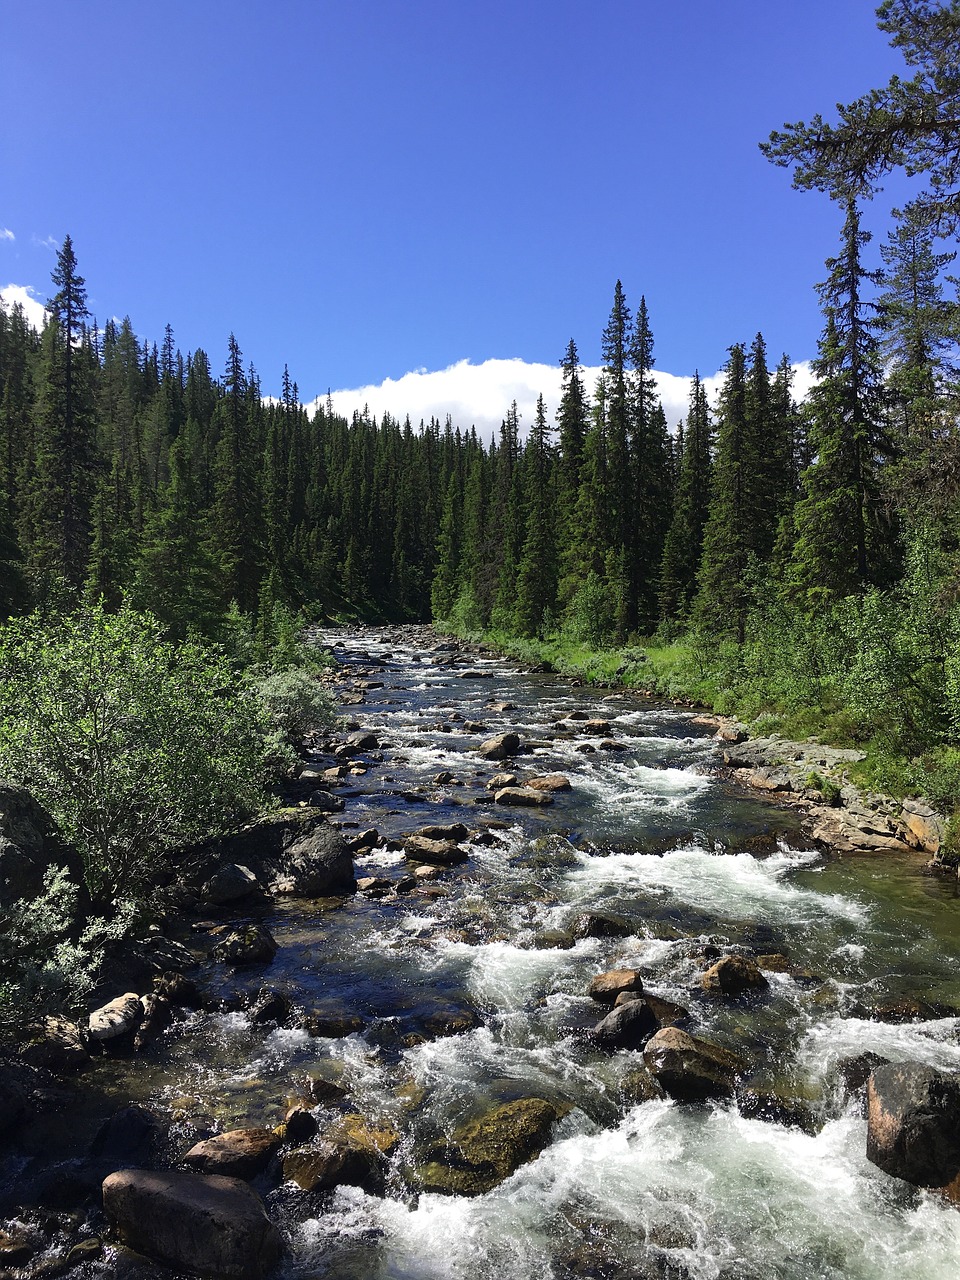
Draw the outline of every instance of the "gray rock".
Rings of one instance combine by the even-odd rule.
[[[248,867],[233,863],[226,863],[218,869],[203,888],[202,896],[205,901],[213,905],[218,906],[243,899],[258,891],[260,887],[255,875]]]
[[[310,807],[322,813],[334,813],[341,812],[345,806],[345,802],[341,797],[331,795],[328,791],[316,790],[311,792],[308,801]]]
[[[659,1023],[646,1002],[641,998],[617,1006],[592,1029],[591,1038],[595,1044],[604,1049],[641,1049],[659,1029]]]
[[[272,885],[275,892],[288,893],[306,897],[322,897],[354,892],[355,886],[355,873],[351,854],[342,835],[331,826],[320,825],[302,834],[285,848],[276,865],[276,875]]]
[[[919,1186],[946,1187],[960,1172],[960,1082],[922,1063],[886,1063],[874,1069],[867,1083],[867,1158],[887,1173]]]
[[[499,804],[526,807],[544,807],[553,804],[553,795],[549,792],[522,786],[520,787],[505,787],[495,792],[494,797],[495,803]]]
[[[280,1262],[283,1244],[275,1226],[269,1221],[261,1198],[246,1184],[235,1179],[191,1172],[127,1170],[111,1174],[103,1183],[103,1208],[126,1245],[162,1262],[226,1280],[260,1280]]]
[[[88,1033],[92,1041],[105,1042],[135,1032],[143,1020],[144,1010],[140,998],[136,993],[129,992],[94,1010],[88,1017]]]
[[[745,1069],[745,1063],[737,1055],[721,1047],[693,1037],[676,1026],[663,1028],[650,1038],[644,1050],[644,1063],[668,1095],[680,1101],[701,1101],[712,1098],[727,1098],[733,1094],[737,1076]]]
[[[404,840],[404,850],[407,857],[413,860],[440,866],[450,866],[459,864],[467,861],[468,855],[453,842],[441,840],[434,840],[420,835],[411,835]]]
[[[213,958],[235,966],[272,962],[279,945],[263,924],[250,924],[233,931],[217,944],[213,951]]]

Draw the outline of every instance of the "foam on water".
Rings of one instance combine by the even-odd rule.
[[[530,1005],[563,983],[565,975],[576,970],[595,949],[594,940],[584,940],[569,950],[534,950],[521,948],[506,942],[495,942],[479,946],[456,942],[444,942],[440,948],[458,960],[465,970],[468,990],[478,1003],[504,1013],[513,1013]]]
[[[892,1061],[919,1061],[933,1067],[953,1073],[960,1072],[960,1018],[947,1018],[907,1024],[892,1024],[856,1018],[845,1018],[837,1016],[824,1019],[808,1029],[798,1049],[797,1059],[800,1069],[811,1078],[828,1081],[835,1076],[836,1066],[840,1060],[867,1052],[872,1052]]]
[[[599,1132],[578,1130],[571,1117],[561,1125],[559,1140],[489,1194],[472,1199],[423,1195],[414,1208],[394,1201],[375,1201],[347,1187],[336,1192],[329,1214],[304,1224],[298,1241],[306,1265],[334,1259],[345,1241],[355,1245],[373,1228],[382,1235],[376,1247],[380,1265],[363,1274],[453,1280],[525,1280],[534,1275],[551,1275],[553,1257],[568,1259],[564,1274],[603,1273],[603,1244],[613,1241],[620,1270],[651,1255],[693,1280],[719,1280],[723,1276],[771,1280],[954,1280],[960,1263],[960,1215],[930,1195],[914,1191],[870,1166],[862,1153],[862,1125],[852,1117],[829,1123],[817,1137],[742,1118],[733,1111],[686,1109],[655,1101],[634,1109],[619,1126]]]
[[[787,878],[791,871],[813,862],[820,856],[814,853],[783,852],[760,860],[749,854],[714,854],[694,845],[659,855],[621,853],[597,858],[580,852],[581,866],[567,875],[569,894],[576,899],[591,900],[615,890],[621,894],[634,890],[665,897],[727,918],[748,919],[757,916],[775,923],[814,923],[829,915],[861,926],[869,915],[863,904],[842,895],[823,894],[791,884]]]

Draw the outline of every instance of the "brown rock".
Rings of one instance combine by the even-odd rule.
[[[593,999],[603,1003],[613,1003],[621,993],[639,993],[643,991],[643,984],[640,972],[634,969],[616,969],[596,975],[590,982],[588,993]]]
[[[554,773],[526,779],[525,787],[548,792],[558,792],[572,790],[572,784],[566,776],[558,773]]]
[[[747,957],[736,955],[729,955],[724,957],[711,967],[702,975],[701,984],[704,990],[710,993],[731,997],[736,997],[748,991],[768,989],[769,984],[755,961]]]
[[[515,786],[518,782],[518,776],[512,773],[501,772],[493,776],[486,784],[486,790],[496,791],[508,787]]]
[[[124,1170],[110,1175],[103,1183],[103,1208],[125,1244],[165,1263],[225,1280],[260,1280],[279,1263],[282,1251],[281,1237],[267,1217],[261,1198],[246,1183],[230,1178],[175,1171]]]
[[[721,1047],[693,1037],[677,1027],[666,1027],[656,1033],[648,1042],[644,1050],[644,1062],[668,1095],[680,1101],[701,1101],[711,1098],[726,1098],[733,1094],[737,1075],[744,1069],[745,1063],[735,1054]]]
[[[456,865],[467,861],[468,855],[454,843],[449,841],[430,839],[424,836],[412,835],[404,839],[404,850],[407,857],[414,860],[442,866]]]
[[[517,754],[521,748],[521,738],[516,732],[506,732],[485,740],[477,749],[478,754],[488,760],[501,760]]]
[[[916,1185],[943,1188],[960,1174],[960,1083],[931,1067],[916,1062],[886,1063],[876,1068],[867,1082],[867,1158],[886,1172]]]
[[[271,1130],[260,1128],[248,1128],[230,1131],[198,1143],[185,1154],[184,1162],[198,1172],[248,1180],[263,1171],[281,1144],[281,1138]]]
[[[525,807],[535,807],[553,804],[553,797],[549,792],[536,790],[525,787],[508,787],[498,790],[494,796],[495,803]]]

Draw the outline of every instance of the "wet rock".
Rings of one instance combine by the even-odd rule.
[[[727,955],[709,968],[701,977],[701,986],[707,993],[729,997],[737,997],[749,991],[767,990],[769,984],[755,961],[747,957],[739,955]]]
[[[203,998],[195,981],[175,972],[167,972],[154,978],[154,991],[165,998],[172,1007],[179,1008],[200,1009],[203,1005]]]
[[[158,1148],[163,1132],[159,1119],[154,1113],[136,1103],[118,1110],[104,1122],[98,1131],[90,1147],[90,1155],[94,1158],[112,1163],[114,1168],[131,1165],[143,1166],[151,1160]]]
[[[92,1041],[102,1043],[133,1034],[142,1022],[144,1010],[140,998],[136,993],[129,992],[114,999],[92,1012],[88,1019],[88,1035]]]
[[[184,1163],[198,1172],[250,1180],[265,1169],[273,1155],[279,1150],[281,1139],[273,1130],[261,1128],[246,1128],[229,1131],[198,1143],[189,1150],[184,1157]]]
[[[465,1033],[482,1025],[482,1020],[474,1010],[461,1005],[445,1005],[433,1010],[420,1020],[420,1027],[428,1038],[440,1038]]]
[[[864,1089],[873,1071],[880,1066],[887,1064],[888,1060],[873,1052],[868,1051],[861,1054],[840,1059],[837,1064],[837,1071],[846,1095],[853,1095]]]
[[[802,1100],[774,1092],[745,1087],[736,1091],[736,1100],[740,1114],[749,1119],[757,1119],[789,1128],[797,1128],[810,1135],[815,1135],[821,1127],[811,1106]]]
[[[20,1049],[20,1059],[33,1067],[50,1070],[57,1074],[64,1074],[85,1069],[91,1060],[77,1025],[64,1018],[48,1016],[29,1030],[27,1040]]]
[[[361,1016],[333,1005],[319,1007],[303,1016],[300,1023],[301,1027],[314,1037],[337,1039],[362,1031],[365,1025],[364,1020]]]
[[[359,878],[356,883],[357,891],[365,896],[377,898],[382,897],[394,890],[394,882],[388,878],[384,877],[369,876]]]
[[[169,1003],[165,997],[156,993],[150,993],[141,997],[143,1017],[134,1037],[134,1051],[139,1052],[163,1033],[172,1021],[172,1013]]]
[[[285,1115],[282,1130],[282,1138],[285,1143],[297,1145],[310,1141],[318,1133],[318,1123],[312,1112],[299,1104],[288,1109]]]
[[[234,1179],[191,1172],[128,1170],[111,1174],[103,1184],[103,1209],[125,1244],[163,1262],[225,1280],[260,1280],[278,1264],[283,1250],[280,1235],[267,1216],[261,1198],[246,1184]]]
[[[469,720],[464,722],[463,727],[464,731],[471,734],[478,733],[482,733],[487,731],[488,726],[482,722]]]
[[[381,842],[380,832],[374,827],[361,832],[345,841],[347,847],[351,853],[366,852],[379,846]]]
[[[450,823],[446,824],[432,824],[421,827],[415,834],[420,837],[432,840],[446,841],[456,843],[466,840],[469,834],[468,829],[463,823]]]
[[[554,1125],[568,1109],[539,1098],[532,1097],[517,1100],[497,1107],[478,1119],[471,1120],[456,1130],[450,1142],[436,1143],[426,1154],[426,1161],[417,1174],[423,1190],[443,1194],[476,1195],[485,1193],[501,1182],[523,1164],[535,1158],[550,1141]]]
[[[252,1024],[260,1026],[270,1024],[285,1026],[289,1021],[292,1011],[292,1005],[290,999],[282,992],[276,990],[262,989],[257,995],[248,1010],[248,1015]]]
[[[656,1033],[648,1042],[644,1050],[644,1062],[668,1095],[680,1101],[701,1101],[712,1098],[726,1098],[733,1094],[737,1075],[743,1071],[745,1063],[739,1056],[721,1047],[693,1037],[678,1027],[666,1027]]]
[[[521,738],[516,732],[505,732],[485,740],[477,749],[478,754],[487,760],[502,760],[517,754],[521,748]]]
[[[414,835],[404,839],[404,850],[407,857],[419,861],[441,866],[450,866],[459,864],[467,861],[468,855],[454,843],[447,841],[430,839]]]
[[[643,989],[643,982],[639,971],[634,969],[615,969],[596,975],[589,984],[588,993],[593,999],[603,1003],[614,1003],[621,993],[641,993]]]
[[[303,1091],[305,1100],[312,1106],[341,1101],[348,1096],[347,1089],[315,1071],[308,1074],[303,1083]]]
[[[631,936],[635,931],[630,923],[622,918],[600,913],[582,913],[575,921],[573,932],[576,938],[606,938]]]
[[[323,897],[353,892],[355,887],[355,874],[351,854],[341,834],[331,826],[318,825],[289,843],[278,862],[276,877],[271,887],[277,892],[306,897]]]
[[[524,786],[519,787],[506,787],[497,791],[494,796],[495,803],[525,807],[543,807],[553,803],[553,798],[550,792],[537,790]]]
[[[614,739],[607,738],[600,741],[598,745],[599,750],[607,752],[625,752],[627,748],[625,744]]]
[[[353,732],[348,735],[345,740],[346,745],[350,746],[358,750],[377,750],[380,745],[379,740],[376,734],[370,731],[366,731],[361,729]]]
[[[599,1047],[608,1050],[621,1049],[641,1049],[659,1029],[659,1023],[646,1002],[641,998],[618,1005],[593,1028],[589,1038]]]
[[[213,950],[213,958],[234,966],[263,963],[271,963],[278,949],[278,944],[266,927],[259,923],[242,926],[228,934]]]
[[[518,782],[518,776],[512,773],[501,772],[494,775],[485,785],[487,790],[492,791],[496,791],[508,787],[515,786]]]
[[[906,1062],[888,1064],[875,1068],[867,1083],[867,1158],[887,1173],[919,1186],[942,1187],[952,1182],[960,1172],[960,1082],[924,1064]]]
[[[563,930],[543,929],[534,937],[533,944],[535,950],[547,950],[552,949],[569,950],[574,947],[576,940],[571,932]]]
[[[340,1185],[347,1185],[365,1187],[376,1181],[380,1174],[380,1161],[367,1151],[322,1139],[311,1147],[288,1153],[283,1157],[282,1166],[283,1178],[309,1193],[326,1191]]]
[[[598,718],[587,718],[580,726],[583,732],[593,736],[604,736],[609,734],[611,730],[610,720]]]
[[[489,701],[487,704],[493,712],[500,714],[516,709],[516,704],[509,701]]]
[[[43,1248],[43,1240],[39,1232],[31,1231],[22,1223],[14,1222],[9,1224],[6,1229],[0,1229],[0,1268],[21,1267],[30,1261]]]
[[[553,793],[572,790],[572,784],[567,776],[557,773],[528,778],[523,785],[527,788]]]
[[[332,795],[327,791],[315,790],[308,796],[308,804],[318,812],[330,814],[341,812],[345,806],[345,802],[342,797]]]
[[[959,1011],[953,1006],[910,998],[880,1002],[866,1013],[871,1020],[892,1024],[905,1024],[958,1016]]]
[[[627,1072],[620,1080],[620,1093],[624,1102],[628,1105],[636,1105],[644,1102],[663,1099],[665,1094],[663,1089],[651,1073],[645,1067],[637,1067]]]
[[[434,784],[440,786],[449,784],[454,781],[454,775],[448,770],[442,770],[433,777]]]
[[[686,1021],[690,1016],[689,1011],[684,1006],[647,991],[642,997],[659,1023],[661,1027],[671,1026]]]
[[[236,863],[229,863],[220,867],[204,886],[202,892],[202,899],[211,905],[218,906],[241,900],[261,890],[255,874],[247,867]]]

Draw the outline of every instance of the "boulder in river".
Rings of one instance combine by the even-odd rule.
[[[407,857],[413,860],[443,866],[457,865],[466,861],[468,856],[457,844],[450,841],[430,839],[424,836],[412,835],[404,839],[404,850]]]
[[[579,915],[575,921],[573,933],[576,938],[603,938],[632,936],[634,930],[630,923],[622,918],[595,912],[590,912]]]
[[[295,1184],[308,1193],[326,1191],[340,1185],[369,1186],[376,1183],[380,1172],[379,1161],[367,1151],[344,1144],[322,1139],[313,1145],[285,1154],[282,1164],[284,1180]]]
[[[487,790],[496,791],[503,788],[517,785],[519,780],[516,774],[505,772],[501,772],[494,775],[485,785]]]
[[[445,824],[432,824],[421,827],[415,834],[426,839],[458,843],[467,839],[469,832],[467,827],[462,823],[449,823]]]
[[[662,1029],[652,1036],[644,1050],[644,1060],[648,1068],[668,1095],[680,1101],[701,1101],[712,1098],[727,1098],[733,1094],[737,1076],[744,1070],[746,1064],[739,1056],[724,1048],[693,1037],[678,1027],[673,1026]]]
[[[535,1097],[527,1097],[495,1107],[484,1115],[468,1122],[455,1131],[450,1141],[437,1143],[428,1150],[425,1163],[419,1171],[419,1180],[423,1190],[443,1194],[476,1195],[485,1193],[501,1182],[519,1167],[537,1156],[550,1141],[554,1125],[569,1108]]]
[[[285,848],[278,862],[277,874],[272,886],[275,891],[306,897],[323,897],[354,892],[355,886],[355,873],[351,854],[342,835],[331,826],[318,825],[302,834]]]
[[[102,1043],[134,1033],[143,1020],[144,1010],[140,998],[136,993],[129,992],[112,1000],[92,1012],[88,1020],[88,1033],[91,1040]]]
[[[641,1049],[659,1029],[659,1024],[651,1009],[641,997],[618,1005],[593,1028],[590,1039],[599,1047],[606,1049]]]
[[[524,783],[524,787],[551,793],[572,790],[572,784],[567,776],[559,773],[553,773],[527,779]]]
[[[111,1174],[103,1183],[103,1209],[126,1245],[167,1264],[225,1280],[260,1280],[280,1262],[283,1241],[270,1221],[260,1196],[244,1182],[231,1178],[176,1171],[125,1170]]]
[[[639,993],[643,992],[643,982],[639,971],[635,969],[615,969],[596,975],[589,984],[588,993],[593,999],[602,1003],[614,1003],[619,995],[624,992]]]
[[[512,805],[524,807],[544,807],[553,803],[553,795],[547,791],[538,790],[525,786],[518,787],[505,787],[495,792],[494,799],[496,804]]]
[[[235,863],[222,864],[202,888],[202,900],[214,906],[219,906],[243,899],[260,891],[260,885],[255,875],[248,867]]]
[[[262,963],[271,963],[278,949],[278,944],[266,927],[258,922],[241,927],[231,932],[214,948],[213,958],[235,966]]]
[[[481,743],[477,750],[478,754],[489,760],[503,760],[517,754],[521,748],[521,738],[517,733],[509,731],[490,738]]]
[[[727,955],[710,967],[701,977],[701,984],[704,990],[711,994],[733,997],[739,996],[749,991],[767,990],[769,984],[756,962],[751,958],[740,955]]]
[[[945,1187],[960,1174],[960,1082],[927,1065],[915,1062],[886,1063],[873,1071],[867,1083],[867,1158],[887,1173],[919,1186]]]
[[[246,1128],[226,1132],[197,1143],[184,1155],[184,1163],[200,1173],[215,1174],[249,1180],[264,1170],[282,1143],[280,1137],[271,1130],[263,1128]]]

